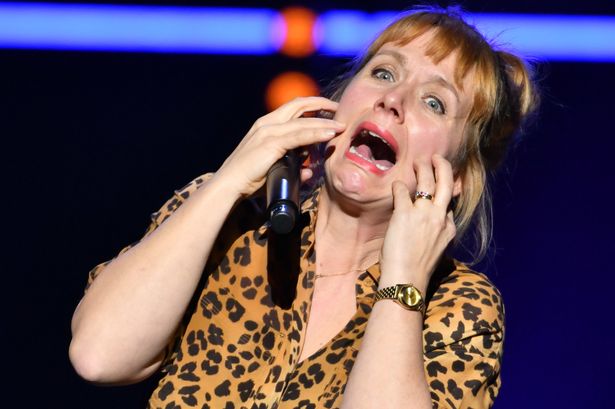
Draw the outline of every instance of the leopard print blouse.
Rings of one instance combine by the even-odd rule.
[[[167,357],[162,367],[163,376],[147,404],[152,409],[207,408],[279,408],[336,408],[340,406],[348,377],[359,350],[378,286],[379,268],[377,264],[358,276],[356,283],[357,310],[354,316],[339,333],[317,352],[300,362],[299,358],[309,315],[315,272],[314,235],[318,190],[302,204],[302,228],[279,241],[258,218],[247,202],[237,207],[229,217],[213,250],[185,321],[178,329],[176,337],[169,343]],[[423,338],[425,375],[429,384],[434,408],[490,408],[499,390],[504,326],[504,312],[500,294],[485,276],[472,271],[459,262],[447,261],[437,268],[427,293],[428,306],[424,321]],[[204,175],[180,190],[153,217],[146,236],[174,212],[210,175]],[[101,272],[107,263],[103,263],[90,272],[88,284]]]

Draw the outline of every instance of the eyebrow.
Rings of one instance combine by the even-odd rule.
[[[440,75],[436,74],[429,79],[427,83],[435,83],[442,86],[450,91],[455,97],[458,103],[460,100],[459,96],[456,87]],[[391,56],[399,62],[402,66],[407,67],[407,57],[397,51],[393,50],[379,50],[375,56],[382,55],[387,55]]]
[[[458,103],[459,101],[460,103],[460,99],[457,91],[455,86],[448,81],[443,77],[439,75],[435,75],[427,82],[430,83],[435,83],[440,85],[449,90],[455,97]]]
[[[393,50],[379,50],[376,54],[375,56],[382,55],[389,55],[396,59],[401,65],[406,66],[407,64],[407,58],[402,54],[397,51]]]

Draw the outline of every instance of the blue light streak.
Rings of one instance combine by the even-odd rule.
[[[284,38],[284,25],[280,15],[276,10],[260,9],[149,6],[134,6],[40,3],[0,3],[0,48],[182,53],[272,54],[278,51]],[[561,15],[471,14],[465,16],[490,38],[501,44],[526,56],[546,60],[615,62],[615,16],[565,16]],[[317,22],[314,37],[319,52],[326,55],[353,56],[362,50],[398,14],[393,12],[368,13],[355,10],[331,10],[321,14]]]
[[[524,55],[547,60],[574,61],[592,61],[615,62],[615,16],[575,16],[561,15],[475,14],[470,16],[469,21],[474,21],[477,27],[489,38],[494,38],[497,42],[505,45],[509,44]]]
[[[278,12],[273,10],[151,6],[130,6],[36,3],[0,3],[0,48],[23,48],[42,49],[149,52],[199,53],[250,54],[267,54],[276,52],[284,35]]]
[[[469,14],[465,17],[490,39],[525,56],[542,60],[615,62],[615,16],[579,16],[545,15],[495,14]],[[320,52],[327,54],[345,56],[353,56],[362,51],[379,32],[399,14],[392,12],[384,12],[372,14],[354,10],[334,10],[322,14],[319,19],[316,37],[320,39]]]

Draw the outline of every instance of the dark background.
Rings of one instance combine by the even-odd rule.
[[[308,72],[324,84],[336,74],[344,60],[316,56],[299,60],[279,56],[229,56],[0,50],[0,133],[2,137],[4,246],[3,285],[4,394],[18,399],[20,408],[143,408],[154,380],[127,387],[94,387],[77,378],[67,358],[72,312],[81,297],[88,270],[143,234],[150,215],[177,189],[199,174],[216,169],[258,117],[265,113],[263,94],[268,83],[277,73],[290,69]],[[505,167],[495,187],[495,242],[491,262],[482,265],[503,293],[508,317],[501,391],[495,408],[609,408],[615,359],[612,339],[614,270],[609,258],[615,251],[613,235],[614,166],[615,64],[560,62],[542,62],[538,68],[543,94],[541,113]],[[608,1],[483,1],[463,2],[468,11],[588,14],[615,15],[615,3]],[[404,9],[412,2],[387,1],[369,2],[303,2],[317,11],[331,8]],[[264,1],[193,2],[184,5],[283,7],[289,3]],[[168,2],[136,1],[132,4],[178,4]]]

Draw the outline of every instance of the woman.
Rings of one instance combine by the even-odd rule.
[[[163,376],[148,405],[153,408],[257,408],[490,407],[498,391],[503,337],[503,306],[498,292],[487,278],[442,255],[452,239],[459,238],[475,217],[483,252],[487,239],[485,174],[499,162],[513,134],[537,102],[528,70],[520,59],[504,51],[496,51],[454,12],[443,10],[421,10],[400,17],[377,38],[331,100],[317,97],[295,100],[259,119],[218,171],[193,181],[153,215],[152,224],[142,241],[92,271],[88,291],[75,311],[70,355],[77,372],[88,380],[103,383],[139,382],[162,368]],[[325,143],[324,180],[303,203],[301,225],[287,238],[275,237],[248,199],[264,185],[266,172],[288,149]],[[275,249],[274,242],[297,242],[297,255]],[[334,120],[310,115],[319,111],[335,112]],[[304,169],[303,180],[315,176],[312,169]],[[286,269],[282,275],[272,273],[280,264]]]

